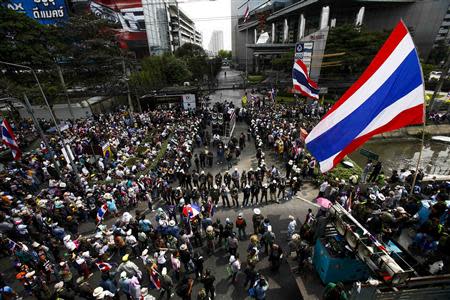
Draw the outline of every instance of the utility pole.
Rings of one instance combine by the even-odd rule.
[[[66,152],[69,148],[71,151],[71,146],[67,145],[65,140],[60,130],[60,128],[56,121],[56,119],[52,109],[51,108],[49,104],[45,94],[38,78],[33,68],[23,65],[0,61],[0,64],[2,64],[16,67],[29,70],[32,74],[38,86],[47,108],[50,114],[52,120],[55,126],[57,134],[60,139],[64,149],[65,149]],[[70,163],[72,167],[78,183],[81,184],[81,182],[76,165],[75,164],[70,155],[67,155]]]
[[[134,107],[132,101],[131,95],[130,93],[130,89],[128,81],[129,78],[128,77],[127,71],[125,63],[125,59],[126,58],[122,57],[122,63],[124,75],[124,79],[126,84],[127,90],[127,95],[130,112],[130,113],[134,112]]]
[[[68,93],[66,85],[64,79],[61,67],[57,63],[57,68],[59,77],[61,82],[62,87],[63,87],[67,102],[70,114],[73,121],[75,121],[75,117],[73,112],[72,107]]]
[[[440,92],[444,82],[448,75],[448,74],[450,67],[450,50],[448,50],[448,55],[445,63],[442,70],[442,73],[439,80],[437,85],[431,98],[429,107],[430,107],[429,111],[430,113],[434,111],[435,101],[436,98],[438,93]]]
[[[27,96],[24,93],[24,101],[25,107],[27,111],[30,115],[39,134],[46,147],[50,153],[50,158],[55,167],[55,169],[59,177],[61,178],[61,172],[59,167],[59,163],[55,160],[54,156],[54,152],[52,148],[51,148],[45,135],[38,121],[35,116]]]
[[[248,41],[248,28],[247,26],[246,33],[246,41],[245,48],[246,46],[245,51],[245,77],[246,79],[244,80],[247,80],[248,76],[248,49],[247,45]]]

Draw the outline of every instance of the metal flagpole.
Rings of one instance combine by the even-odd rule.
[[[417,163],[410,193],[410,197],[413,193],[414,189],[417,178],[419,167],[421,160],[424,147],[425,130],[426,126],[426,98],[424,80],[422,66],[419,61],[419,65],[421,73],[423,88],[423,101],[424,99],[423,106],[423,124],[422,129],[421,146]],[[419,60],[419,56],[418,55],[417,50],[414,46],[414,49],[416,53],[417,59]]]
[[[62,145],[66,152],[68,152],[67,149],[71,149],[70,145],[67,144],[60,130],[60,128],[58,124],[57,123],[54,113],[49,104],[46,96],[41,85],[36,73],[33,68],[23,65],[12,63],[1,61],[0,60],[0,64],[8,65],[25,69],[29,70],[32,74],[38,86],[47,108],[50,114],[52,120],[55,126],[57,134],[61,141]],[[74,173],[79,184],[80,182],[81,185],[81,182],[76,165],[72,159],[70,154],[68,153],[67,157],[68,157],[69,162],[71,165]]]
[[[244,80],[247,80],[248,76],[248,49],[247,45],[248,41],[248,28],[247,26],[246,33],[245,54],[246,59],[245,60],[245,71],[246,79]]]

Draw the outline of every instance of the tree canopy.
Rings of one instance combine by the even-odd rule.
[[[141,71],[133,73],[130,78],[130,82],[132,86],[140,95],[169,85],[181,84],[186,81],[189,81],[191,74],[185,62],[181,59],[175,57],[175,55],[167,54],[160,56],[152,56],[144,58],[141,63],[142,69]]]
[[[227,50],[223,50],[223,49],[218,51],[218,56],[223,59],[226,59],[231,60],[232,58],[232,52]]]
[[[388,32],[376,32],[368,31],[363,28],[358,28],[351,24],[340,26],[331,29],[327,41],[321,74],[326,78],[353,76],[357,76],[363,72],[386,40],[389,34]]]
[[[208,74],[208,70],[207,55],[203,48],[195,44],[189,43],[185,43],[175,51],[174,55],[178,58],[182,59],[187,64],[188,68],[192,74],[192,80],[202,81],[204,75]]]
[[[58,65],[62,68],[67,86],[95,90],[95,93],[110,93],[121,84],[123,73],[121,61],[123,53],[118,48],[114,33],[111,29],[111,25],[89,14],[71,17],[67,22],[58,26],[42,25],[23,14],[14,11],[0,5],[0,38],[2,42],[0,49],[0,60],[30,67],[36,71],[47,95],[52,103],[64,98],[57,70]],[[21,98],[23,91],[27,93],[32,101],[41,101],[34,79],[29,72],[24,71],[19,68],[2,65],[2,76],[0,76],[0,90],[3,94]]]

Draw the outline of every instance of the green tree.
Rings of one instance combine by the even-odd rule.
[[[272,60],[273,69],[280,71],[289,72],[293,69],[292,68],[294,60],[294,53],[295,52],[291,51],[290,52],[282,54],[281,56]]]
[[[444,62],[445,62],[448,56],[450,49],[445,40],[439,40],[436,45],[431,51],[427,61],[429,64],[440,65]]]
[[[0,60],[25,65],[30,67],[37,71],[40,80],[51,103],[65,99],[58,75],[57,69],[58,65],[62,67],[67,87],[78,86],[91,89],[93,94],[102,93],[120,93],[123,89],[122,54],[118,47],[114,33],[111,29],[110,24],[91,15],[72,16],[66,23],[55,26],[44,26],[22,14],[9,9],[1,5],[4,0],[0,0],[0,37],[2,43],[0,49]],[[2,66],[4,76],[0,78],[0,89],[5,94],[22,98],[22,92],[26,92],[32,101],[41,100],[34,78],[27,72],[20,72],[15,68]]]
[[[361,74],[370,63],[373,58],[386,40],[388,36],[388,32],[374,32],[368,31],[363,28],[357,28],[352,24],[334,27],[330,32],[328,37],[325,52],[325,56],[321,73],[325,77],[348,76],[352,77]]]
[[[175,56],[185,61],[187,65],[189,70],[192,74],[191,79],[201,81],[204,75],[209,73],[207,59],[207,55],[204,49],[196,44],[188,43],[184,44],[175,51]]]
[[[219,50],[218,53],[218,57],[223,58],[221,59],[226,59],[231,60],[232,58],[232,52],[227,50]]]
[[[130,78],[130,85],[140,94],[142,94],[168,86],[179,84],[189,80],[191,74],[183,60],[179,59],[172,55],[168,54],[161,56],[152,56],[144,58],[141,63],[142,67],[141,71],[133,73]]]

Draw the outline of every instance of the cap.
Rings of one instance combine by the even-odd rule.
[[[259,208],[256,208],[252,211],[257,215],[261,214],[261,212]]]

